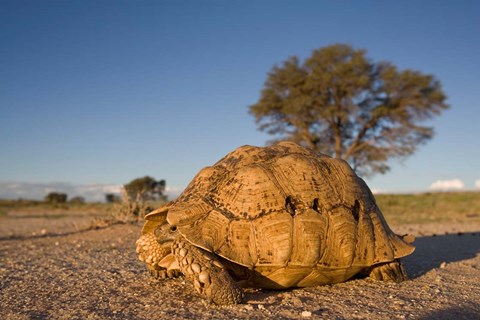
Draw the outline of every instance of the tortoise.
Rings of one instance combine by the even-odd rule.
[[[217,304],[229,304],[242,303],[244,286],[272,289],[313,286],[343,282],[357,275],[367,276],[379,280],[400,282],[408,279],[400,260],[414,251],[412,236],[397,236],[388,226],[370,190],[345,161],[320,154],[291,142],[281,142],[275,145],[264,147],[242,146],[227,155],[212,166],[202,169],[177,199],[149,213],[137,243],[137,251],[140,260],[145,262],[152,275],[159,278],[172,278],[182,274],[193,283],[195,289],[210,301]]]

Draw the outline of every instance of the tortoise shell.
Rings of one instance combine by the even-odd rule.
[[[167,212],[166,218],[169,224],[176,226],[179,232],[191,243],[219,256],[235,265],[243,266],[254,272],[253,281],[260,286],[270,288],[300,287],[344,281],[371,266],[393,261],[412,253],[415,248],[392,232],[378,207],[370,190],[345,161],[311,151],[292,142],[283,142],[267,147],[243,146],[230,153],[212,166],[201,170],[177,199],[146,217],[155,222],[155,216]]]

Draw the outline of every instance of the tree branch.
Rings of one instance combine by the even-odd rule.
[[[358,150],[361,146],[361,143],[363,139],[366,135],[369,130],[375,127],[378,122],[380,117],[376,115],[375,115],[371,117],[369,121],[365,123],[365,124],[358,133],[354,140],[346,151],[344,155],[344,159],[348,159],[354,155]]]

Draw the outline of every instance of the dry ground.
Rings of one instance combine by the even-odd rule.
[[[397,234],[412,233],[417,236],[415,253],[404,260],[407,271],[413,280],[398,284],[377,282],[367,279],[354,280],[334,285],[282,291],[247,290],[245,304],[223,307],[208,304],[195,293],[191,285],[182,278],[164,281],[151,279],[136,256],[134,248],[141,226],[132,224],[115,225],[101,229],[90,229],[92,217],[87,215],[13,212],[0,216],[0,319],[230,319],[470,319],[480,319],[480,222],[476,219],[462,223],[446,222],[392,225]]]

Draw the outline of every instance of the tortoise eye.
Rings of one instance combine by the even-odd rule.
[[[177,227],[175,226],[171,226],[170,229],[171,232],[176,232],[177,231]]]

